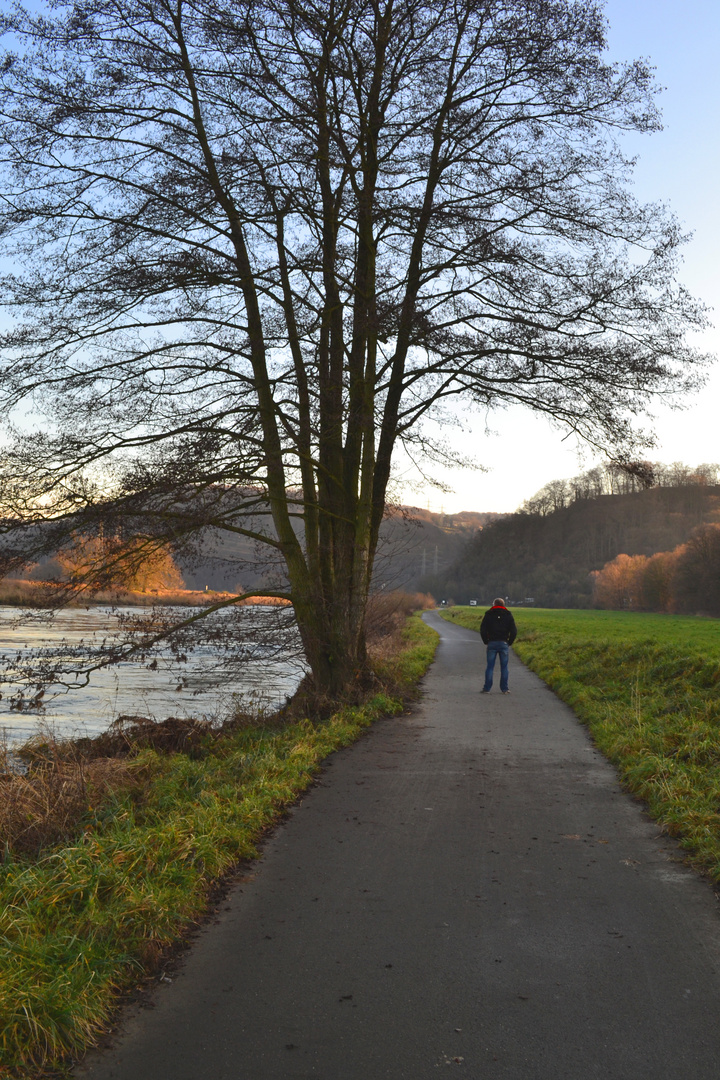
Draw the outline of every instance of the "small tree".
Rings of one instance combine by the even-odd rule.
[[[630,556],[626,554],[619,554],[616,558],[606,564],[601,570],[592,572],[593,586],[593,600],[596,606],[603,608],[637,610],[643,606],[643,582],[648,560],[646,556],[640,555]]]
[[[706,613],[720,616],[720,524],[710,523],[697,527],[687,542],[676,550],[673,583],[674,610]]]
[[[642,572],[641,585],[641,607],[647,611],[667,612],[671,610],[673,577],[677,562],[677,552],[659,552],[649,557]]]
[[[4,130],[0,234],[14,270],[3,281],[3,301],[17,321],[2,337],[2,414],[25,409],[22,436],[4,451],[1,499],[7,566],[63,543],[70,531],[133,522],[136,534],[183,549],[210,528],[264,545],[283,561],[285,578],[272,593],[292,600],[316,695],[339,697],[361,682],[365,664],[364,615],[395,445],[437,458],[423,423],[449,399],[464,397],[465,409],[520,402],[624,459],[636,442],[629,423],[650,395],[689,388],[698,358],[682,341],[685,327],[702,325],[702,312],[672,280],[680,230],[660,208],[638,206],[625,188],[630,166],[615,141],[615,132],[658,128],[650,71],[640,62],[614,68],[603,61],[605,25],[598,5],[581,0],[240,0],[57,0],[43,17],[14,9],[4,22],[10,45],[0,68],[0,113]],[[27,409],[45,416],[30,435]]]

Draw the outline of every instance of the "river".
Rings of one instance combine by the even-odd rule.
[[[139,715],[162,720],[169,716],[184,717],[194,716],[220,718],[229,714],[237,705],[253,705],[271,709],[277,707],[293,694],[303,673],[302,664],[289,655],[279,659],[261,642],[262,634],[258,631],[257,644],[246,661],[231,674],[224,674],[217,650],[209,646],[196,647],[181,666],[171,663],[169,653],[159,653],[155,668],[146,661],[127,661],[92,673],[88,686],[74,689],[47,689],[40,707],[24,713],[10,706],[16,688],[3,683],[0,669],[0,727],[9,746],[23,742],[42,726],[60,738],[99,735],[119,715]],[[0,607],[0,656],[24,656],[27,650],[48,647],[76,646],[81,642],[97,644],[116,629],[119,615],[137,614],[137,609],[114,611],[108,607],[73,608],[57,612],[51,623],[26,618],[18,608]],[[262,608],[247,608],[245,619],[261,628],[261,621],[272,613]]]

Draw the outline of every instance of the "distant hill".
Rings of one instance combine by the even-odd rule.
[[[474,597],[486,603],[499,594],[516,603],[532,596],[538,606],[589,607],[592,601],[591,571],[598,570],[619,554],[647,556],[670,550],[688,540],[694,529],[705,523],[720,522],[720,486],[701,476],[698,482],[686,482],[676,486],[658,486],[623,493],[578,497],[571,504],[540,512],[524,511],[498,518],[468,540],[456,559],[443,571],[425,576],[419,586],[438,597],[447,597],[464,604]]]
[[[458,557],[469,539],[480,529],[502,516],[496,513],[467,511],[454,514],[437,513],[417,507],[400,506],[389,508],[381,527],[374,572],[375,587],[417,591],[425,577],[446,571]],[[240,584],[246,591],[285,583],[283,562],[267,548],[243,537],[222,536],[213,530],[209,531],[191,558],[179,556],[178,561],[187,588],[221,590],[237,588]]]
[[[429,592],[439,599],[491,601],[498,594],[516,603],[532,596],[537,605],[587,607],[593,602],[590,572],[600,570],[620,554],[651,556],[683,545],[699,525],[720,523],[720,486],[717,466],[660,466],[641,462],[636,467],[605,466],[570,480],[551,481],[515,514],[472,511],[447,514],[410,506],[390,507],[383,520],[374,571],[374,588]],[[286,586],[285,565],[276,551],[247,537],[221,533],[210,527],[192,544],[177,548],[175,560],[187,589],[250,592]],[[38,579],[59,576],[53,559],[44,558],[26,575]],[[269,527],[267,515],[258,513],[257,520],[247,523],[258,531]]]
[[[414,507],[397,507],[389,510],[381,527],[374,572],[375,587],[401,588],[410,591],[424,591],[421,584],[429,575],[434,576],[446,571],[458,558],[469,540],[490,522],[502,516],[495,513],[466,511],[450,515],[436,513]]]
[[[455,561],[469,539],[480,529],[500,516],[496,513],[467,511],[454,514],[437,513],[416,507],[389,507],[381,527],[374,572],[375,587],[418,591],[421,580],[429,575],[443,572]],[[286,587],[286,572],[282,557],[275,549],[247,537],[208,527],[192,541],[186,543],[173,552],[176,566],[187,590],[246,591]],[[33,580],[63,580],[67,567],[57,555],[43,555],[21,570],[19,576]],[[265,530],[273,537],[274,531],[268,515],[259,513],[245,519],[245,526],[258,532]],[[302,542],[302,522],[296,526]]]
[[[387,520],[400,517],[434,525],[446,532],[461,531],[477,531],[489,523],[505,515],[499,513],[489,512],[462,511],[453,514],[439,513],[412,506],[401,506],[390,509]]]

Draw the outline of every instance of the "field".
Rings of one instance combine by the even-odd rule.
[[[679,838],[693,865],[720,884],[720,620],[682,616],[603,611],[515,609],[518,635],[514,651],[585,721],[597,746],[616,766],[626,788],[645,802],[648,810],[667,832]],[[478,630],[484,612],[469,608],[454,608],[443,614],[448,620]]]

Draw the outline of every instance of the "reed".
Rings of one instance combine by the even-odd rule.
[[[177,589],[156,589],[140,592],[119,588],[82,591],[75,599],[62,605],[72,607],[85,607],[89,605],[150,607],[155,606],[183,606],[198,607],[233,598],[233,593],[222,591]],[[48,582],[7,578],[0,580],[0,605],[28,608],[44,608],[53,602],[53,592],[60,587]],[[249,596],[238,602],[240,606],[247,605],[257,605],[286,606],[289,601],[276,597]]]

